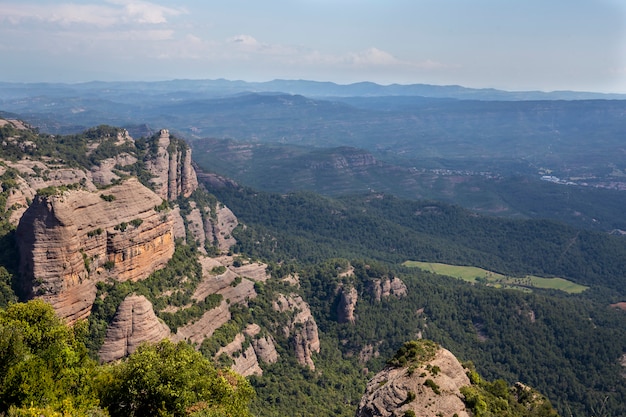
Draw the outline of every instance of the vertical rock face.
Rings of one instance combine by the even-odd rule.
[[[365,393],[360,402],[357,412],[355,417],[388,417],[405,415],[407,411],[412,410],[418,416],[428,417],[447,416],[470,417],[462,400],[463,396],[460,392],[460,388],[471,384],[464,368],[453,354],[443,348],[439,348],[432,359],[410,370],[408,366],[402,367],[388,367],[381,371],[368,383]],[[425,382],[430,379],[439,392],[438,394]],[[432,371],[437,368],[437,372]]]
[[[195,170],[192,165],[191,156],[191,150],[183,141],[177,140],[171,140],[169,130],[163,129],[159,133],[156,145],[156,153],[152,154],[149,160],[146,161],[146,167],[154,176],[152,183],[157,194],[162,198],[168,200],[175,200],[180,196],[185,197],[189,197],[198,186],[198,182]]]
[[[372,281],[372,290],[377,301],[381,301],[382,298],[387,298],[391,296],[398,298],[403,297],[407,295],[407,288],[403,281],[396,277],[389,279],[376,279]]]
[[[156,343],[170,335],[170,331],[166,324],[160,321],[155,314],[151,303],[143,296],[130,295],[121,303],[111,324],[107,330],[105,341],[99,352],[101,362],[110,362],[124,357],[133,353],[142,342]]]
[[[110,277],[120,281],[143,279],[166,264],[174,252],[173,223],[171,213],[156,210],[162,200],[152,191],[140,184],[138,180],[131,178],[121,184],[96,193],[83,190],[72,190],[49,196],[37,196],[21,219],[16,232],[20,256],[20,270],[22,291],[29,296],[40,296],[52,304],[59,315],[70,322],[87,317],[96,294],[95,283]]]
[[[348,323],[355,324],[356,318],[354,312],[358,298],[358,294],[356,288],[352,287],[348,289],[344,287],[340,289],[339,298],[339,303],[337,307],[337,319],[339,323]]]
[[[299,363],[312,369],[316,369],[311,354],[320,352],[320,344],[317,325],[312,315],[309,307],[299,295],[291,294],[287,296],[280,294],[277,300],[273,301],[273,310],[283,313],[287,312],[292,314],[290,321],[283,329],[286,337],[293,336],[293,340],[296,358]]]
[[[216,218],[217,219],[205,222],[205,233],[208,239],[217,244],[218,248],[223,251],[227,250],[236,243],[235,239],[232,236],[232,232],[238,224],[238,220],[231,210],[225,206],[219,204],[216,210]]]

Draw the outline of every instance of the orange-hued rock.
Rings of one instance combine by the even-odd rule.
[[[31,296],[39,296],[51,303],[60,316],[71,322],[88,316],[95,296],[95,283],[109,277],[122,281],[143,279],[166,264],[174,252],[173,221],[171,213],[154,209],[163,202],[161,198],[133,177],[122,183],[107,189],[94,192],[83,190],[71,190],[45,197],[37,196],[22,217],[17,229],[17,238],[20,254],[20,272],[23,291]]]
[[[112,322],[107,329],[105,340],[99,352],[99,357],[102,362],[109,362],[120,359],[133,353],[141,343],[157,343],[170,335],[170,330],[167,325],[158,319],[154,312],[152,305],[144,296],[130,295],[121,303]]]

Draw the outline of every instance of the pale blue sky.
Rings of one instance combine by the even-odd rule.
[[[166,1],[108,0],[0,0],[0,81],[26,81],[157,80],[181,78],[204,79],[224,78],[263,81],[277,78],[351,82],[458,84],[470,87],[491,87],[512,90],[558,90],[562,89],[626,93],[626,0],[227,0],[217,1],[195,0]]]

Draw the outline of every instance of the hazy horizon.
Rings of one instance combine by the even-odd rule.
[[[0,4],[0,51],[5,58],[0,62],[0,81],[21,82],[157,81],[179,79],[222,79],[261,82],[276,79],[326,81],[344,84],[368,81],[383,85],[409,84],[458,85],[470,88],[493,88],[510,91],[582,91],[626,94],[626,4],[616,0],[599,0],[499,2],[492,0],[434,2],[426,0],[393,0],[386,2],[371,0],[273,0],[261,3],[239,0],[217,4],[183,0],[173,2],[133,0],[70,0],[63,2],[47,0],[8,0]]]

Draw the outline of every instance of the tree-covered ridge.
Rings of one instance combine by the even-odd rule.
[[[238,230],[237,237],[240,251],[275,260],[295,261],[299,263],[316,262],[333,257],[366,257],[394,263],[415,260],[475,266],[510,275],[559,276],[596,289],[589,294],[596,294],[599,288],[609,289],[616,302],[624,293],[623,272],[626,268],[626,239],[597,232],[585,231],[548,220],[514,220],[478,215],[458,207],[436,202],[425,201],[419,202],[403,200],[384,195],[355,196],[338,199],[332,199],[309,193],[298,193],[283,195],[227,187],[210,189],[216,196],[235,211],[243,222],[254,227]]]
[[[546,395],[565,416],[571,410],[574,416],[589,416],[597,405],[605,402],[608,415],[623,415],[626,396],[622,375],[623,369],[619,364],[626,341],[626,315],[604,304],[584,299],[579,296],[558,296],[536,293],[531,294],[470,285],[461,281],[411,269],[390,268],[372,261],[350,261],[354,271],[352,282],[359,294],[355,312],[356,324],[337,323],[336,310],[338,298],[336,290],[346,278],[340,275],[346,260],[332,260],[302,269],[299,274],[301,286],[315,316],[322,336],[331,340],[340,340],[338,347],[345,359],[357,357],[369,347],[379,353],[360,365],[370,370],[380,370],[406,340],[418,335],[434,341],[450,350],[461,360],[474,362],[478,371],[488,379],[504,379],[509,385],[519,382],[532,386]],[[370,283],[373,277],[383,277],[393,273],[407,285],[407,297],[376,300],[372,295]]]
[[[248,406],[255,394],[246,380],[228,370],[218,369],[191,346],[182,342],[175,344],[166,340],[154,346],[143,345],[127,359],[113,365],[99,365],[91,359],[83,342],[86,335],[84,322],[70,328],[59,320],[50,306],[41,300],[9,305],[8,309],[0,309],[0,413],[6,413],[10,416],[43,416],[47,417],[76,416],[179,416],[216,417],[221,416],[250,417]]]

